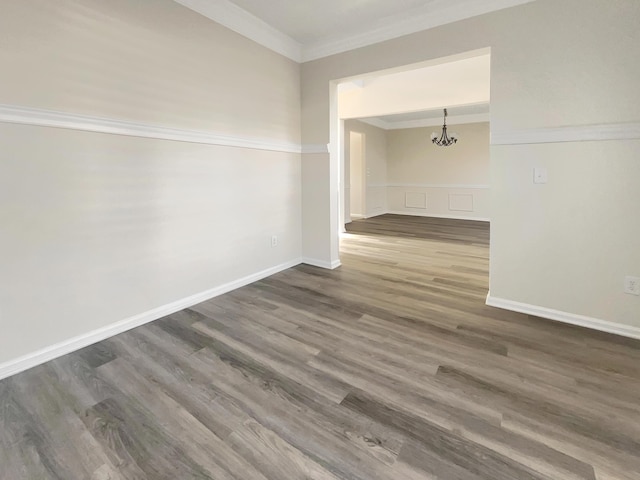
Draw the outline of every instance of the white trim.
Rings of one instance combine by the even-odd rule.
[[[640,339],[640,328],[576,314],[561,311],[500,298],[492,297],[489,291],[486,300],[486,305],[507,310],[523,313],[578,326],[632,338]]]
[[[328,144],[303,144],[301,147],[301,153],[306,154],[329,154]]]
[[[328,262],[323,260],[316,259],[305,257],[303,257],[301,263],[321,268],[334,270],[342,265],[340,260],[336,260],[332,262]]]
[[[406,12],[381,19],[368,29],[354,34],[346,34],[339,38],[326,38],[311,44],[304,45],[228,0],[173,0],[178,3],[286,57],[299,63],[313,60],[388,40],[494,11],[527,3],[534,0],[485,0],[481,2],[474,0],[459,0],[453,3],[443,2],[444,8],[435,8],[432,3],[419,10],[413,10],[409,16]]]
[[[261,139],[236,137],[214,133],[179,129],[147,124],[56,111],[26,107],[0,104],[0,122],[59,128],[110,134],[194,143],[292,153],[301,153],[302,147],[297,143],[278,142]]]
[[[386,187],[401,188],[426,188],[424,189],[433,188],[460,189],[489,189],[491,185],[486,185],[478,184],[480,185],[462,184],[390,184]]]
[[[414,10],[389,17],[383,18],[374,23],[373,27],[365,31],[354,34],[348,34],[338,38],[324,39],[311,44],[304,45],[302,51],[302,61],[306,62],[370,45],[469,18],[498,10],[528,3],[534,0],[485,0],[481,2],[474,0],[462,0],[454,2],[438,2],[446,6],[435,10],[432,2],[419,10]]]
[[[387,211],[388,214],[403,215],[413,216],[428,217],[446,219],[462,220],[466,220],[484,222],[490,222],[490,218],[484,217],[459,216],[455,215],[443,214],[435,214],[426,212],[402,211]]]
[[[244,286],[300,264],[302,260],[296,259],[211,289],[185,298],[131,317],[39,350],[34,352],[0,364],[0,380],[59,357],[158,319]]]
[[[390,130],[390,122],[387,122],[378,117],[365,117],[363,118],[356,118],[354,119],[366,124],[385,130]],[[343,120],[349,120],[348,118]]]
[[[491,145],[512,145],[592,141],[623,140],[640,139],[640,123],[622,123],[618,124],[610,124],[575,126],[567,126],[543,128],[536,128],[499,132],[491,131]]]
[[[417,128],[436,127],[441,127],[443,122],[442,118],[434,118],[394,122],[392,121],[386,121],[378,117],[371,117],[369,118],[358,118],[359,121],[386,130],[393,130]],[[475,114],[452,116],[447,116],[447,126],[477,123],[486,123],[490,122],[490,113]]]
[[[299,63],[302,59],[302,47],[300,43],[228,0],[174,0],[178,3],[248,38],[265,47]]]

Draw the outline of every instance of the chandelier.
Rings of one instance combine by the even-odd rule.
[[[449,146],[455,144],[458,140],[457,134],[453,133],[449,136],[447,132],[446,118],[447,116],[447,109],[444,109],[444,121],[441,135],[436,132],[432,132],[431,139],[433,143],[439,146]]]

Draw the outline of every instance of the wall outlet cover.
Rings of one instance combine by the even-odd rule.
[[[640,277],[626,276],[624,282],[624,293],[629,294],[636,295],[640,296]]]

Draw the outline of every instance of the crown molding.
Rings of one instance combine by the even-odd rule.
[[[404,129],[442,126],[442,119],[438,118],[414,120],[399,122],[388,122],[378,118],[361,118],[360,121],[386,130],[395,130]],[[447,116],[447,126],[475,123],[485,123],[490,121],[490,114],[486,113],[487,114],[476,114],[453,116]]]
[[[0,104],[0,122],[47,127],[61,128],[75,130],[109,134],[166,140],[213,145],[292,153],[302,153],[302,148],[300,144],[295,143],[272,141],[247,137],[240,137],[230,136],[213,132],[205,132],[179,129],[141,123],[97,117],[26,107]]]
[[[299,63],[302,61],[302,46],[292,38],[271,26],[259,18],[227,0],[173,0],[178,3],[250,39],[263,46]]]
[[[485,0],[481,2],[474,0],[458,0],[452,4],[450,0],[437,0],[416,11],[412,11],[409,17],[406,12],[380,19],[373,27],[364,31],[335,38],[322,40],[305,46],[228,0],[173,0],[178,3],[286,57],[299,63],[310,61],[388,40],[498,10],[528,3],[536,0]]]
[[[592,141],[627,140],[640,139],[640,123],[622,123],[618,124],[608,124],[577,126],[568,126],[524,129],[511,131],[491,132],[491,145],[513,145]]]
[[[420,10],[411,12],[409,17],[405,11],[401,14],[381,19],[376,26],[362,32],[327,40],[322,40],[302,47],[302,62],[307,62],[392,39],[484,14],[503,9],[529,3],[536,0],[487,0],[480,2],[476,0],[462,0],[455,2],[440,0],[435,8],[433,2]]]

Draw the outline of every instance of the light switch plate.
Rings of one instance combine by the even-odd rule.
[[[548,173],[546,168],[534,168],[534,183],[537,184],[546,184],[548,181]]]

